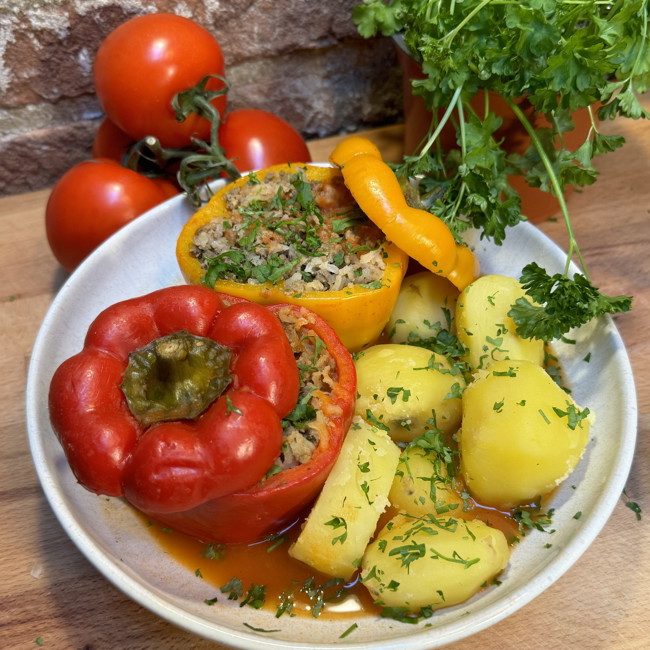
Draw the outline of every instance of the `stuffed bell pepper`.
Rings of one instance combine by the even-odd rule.
[[[184,277],[191,284],[203,284],[225,293],[242,297],[261,304],[286,303],[302,305],[322,316],[334,329],[348,349],[356,351],[375,342],[387,322],[397,297],[409,258],[362,212],[346,187],[339,168],[291,164],[275,166],[243,177],[223,188],[187,222],[177,242],[177,258]]]
[[[174,286],[116,304],[103,311],[91,324],[81,351],[61,364],[52,378],[49,396],[50,420],[77,481],[94,493],[124,498],[138,509],[177,530],[207,542],[251,542],[265,537],[293,519],[318,493],[338,453],[354,410],[356,379],[352,358],[332,329],[318,315],[300,306],[283,304],[267,307],[198,286]]]

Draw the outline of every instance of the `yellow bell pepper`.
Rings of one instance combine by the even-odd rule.
[[[429,271],[447,278],[460,290],[476,278],[479,272],[478,263],[472,252],[466,247],[456,242],[448,226],[439,218],[424,210],[409,206],[397,178],[389,165],[384,162],[378,148],[367,138],[352,136],[338,144],[330,156],[330,161],[341,168],[344,180],[352,195],[366,215],[383,231],[388,238]]]
[[[377,340],[389,318],[397,297],[408,263],[408,256],[393,243],[383,242],[385,268],[379,288],[364,287],[358,284],[350,285],[340,290],[294,292],[285,290],[283,282],[274,283],[268,282],[254,284],[218,278],[214,284],[214,290],[263,304],[285,303],[301,305],[317,313],[334,329],[345,346],[353,352],[372,344]],[[226,197],[231,190],[249,182],[249,178],[245,176],[218,191],[205,206],[195,213],[183,228],[177,241],[176,255],[182,274],[188,283],[198,285],[204,283],[205,271],[200,262],[191,252],[194,245],[194,238],[198,230],[215,219],[223,219],[227,217]],[[335,166],[295,165],[276,165],[256,173],[257,179],[263,179],[268,173],[283,172],[293,174],[304,169],[305,179],[310,182],[319,181],[329,183],[341,174]]]

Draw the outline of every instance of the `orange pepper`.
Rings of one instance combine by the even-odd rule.
[[[367,154],[382,160],[382,155],[378,147],[370,140],[361,136],[355,136],[353,135],[346,138],[337,145],[330,156],[330,161],[340,167],[353,157],[360,154]]]
[[[253,284],[221,279],[215,281],[214,290],[253,301],[264,305],[282,303],[301,305],[317,313],[332,327],[349,350],[355,351],[372,344],[378,339],[389,317],[398,295],[402,280],[408,264],[408,256],[393,243],[386,242],[383,246],[386,267],[379,288],[369,288],[358,285],[351,285],[338,291],[305,291],[301,293],[285,291],[282,282]],[[191,254],[195,235],[199,229],[214,219],[226,218],[228,212],[225,202],[226,194],[235,187],[249,183],[249,178],[245,176],[223,188],[212,197],[208,204],[198,211],[183,228],[177,241],[176,255],[182,273],[188,284],[203,284],[205,272],[198,259]],[[264,178],[267,173],[283,171],[294,175],[299,169],[305,169],[305,180],[329,182],[341,173],[336,167],[295,165],[276,165],[255,173],[258,179]]]
[[[479,277],[480,271],[480,266],[478,260],[473,253],[467,246],[460,244],[456,244],[457,258],[456,264],[447,278],[459,291],[463,291],[469,284]]]
[[[397,178],[389,165],[384,162],[378,148],[370,141],[360,136],[353,136],[344,140],[335,148],[330,156],[330,161],[340,167],[347,187],[363,211],[385,234],[387,238],[398,246],[425,268],[438,275],[449,278],[460,291],[479,275],[478,263],[472,252],[466,247],[456,242],[448,226],[438,217],[424,210],[409,206]]]

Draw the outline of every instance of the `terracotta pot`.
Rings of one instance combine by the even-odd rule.
[[[405,123],[404,136],[404,154],[411,154],[418,148],[428,131],[432,116],[420,96],[413,95],[411,80],[425,78],[421,68],[405,51],[397,38],[398,54],[403,73],[404,119]],[[523,154],[530,144],[530,138],[506,102],[497,93],[489,92],[490,109],[502,119],[502,126],[495,134],[496,140],[503,140],[502,146],[507,152]],[[555,215],[559,210],[557,199],[550,193],[529,186],[522,176],[512,175],[509,179],[510,184],[520,195],[522,212],[532,222],[541,222]],[[565,145],[569,149],[576,149],[583,143],[589,131],[591,124],[588,109],[581,109],[573,114],[575,129],[564,134]],[[517,102],[529,121],[537,128],[550,126],[544,116],[535,114],[533,108],[523,97]],[[455,129],[449,122],[443,129],[440,135],[441,145],[444,151],[457,147]],[[478,95],[469,102],[480,116],[483,110],[484,98]],[[567,186],[564,194],[566,199],[573,191],[573,187]],[[442,117],[444,111],[440,109],[438,117]]]

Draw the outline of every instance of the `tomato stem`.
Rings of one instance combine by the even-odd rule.
[[[125,166],[136,171],[153,175],[165,175],[170,166],[178,163],[177,180],[192,204],[198,207],[213,195],[208,182],[223,176],[235,181],[241,175],[231,160],[227,158],[223,149],[220,145],[218,135],[221,118],[220,113],[211,103],[214,99],[227,93],[230,87],[226,79],[218,75],[207,75],[196,86],[176,94],[172,101],[172,107],[179,122],[183,121],[193,114],[208,120],[210,124],[210,141],[206,142],[197,138],[192,138],[193,148],[172,149],[164,148],[155,137],[149,136],[138,142],[132,147],[127,156]],[[207,90],[206,85],[211,78],[217,78],[224,84],[218,90]]]

